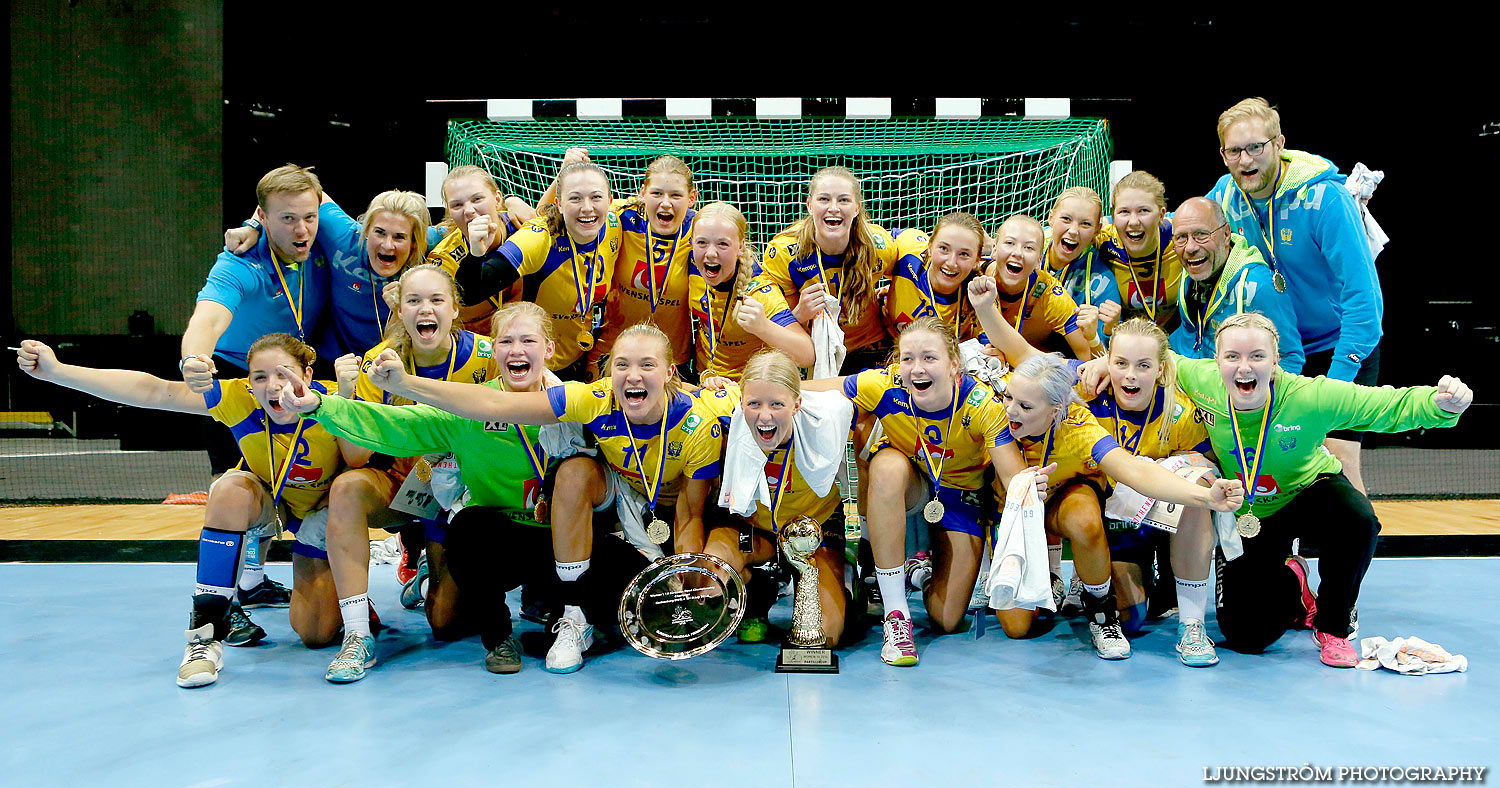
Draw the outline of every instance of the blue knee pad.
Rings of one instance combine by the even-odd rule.
[[[1131,606],[1121,611],[1120,622],[1123,632],[1127,635],[1133,635],[1139,632],[1146,622],[1147,612],[1147,603],[1143,602]],[[1128,613],[1128,621],[1124,614]]]
[[[245,533],[224,531],[206,527],[200,532],[199,553],[197,567],[197,583],[201,586],[233,589],[236,585],[240,561],[244,551]]]

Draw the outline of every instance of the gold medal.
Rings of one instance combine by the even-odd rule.
[[[533,513],[535,521],[544,525],[550,524],[549,516],[550,511],[547,499],[543,496],[538,496]]]
[[[646,531],[648,539],[654,544],[659,545],[663,544],[667,541],[671,534],[671,530],[666,522],[658,518],[652,520],[648,526]]]
[[[1286,280],[1280,271],[1276,271],[1273,276],[1273,283],[1275,290],[1279,293],[1285,293],[1286,289]]]
[[[927,503],[923,509],[924,517],[929,524],[937,524],[941,522],[944,517],[945,511],[945,507],[941,501],[934,497],[934,499]]]
[[[412,475],[416,476],[418,480],[424,483],[430,483],[432,475],[432,465],[426,457],[422,457],[417,460],[412,469]]]
[[[1236,529],[1240,536],[1247,538],[1253,538],[1261,532],[1261,524],[1259,518],[1252,513],[1248,513],[1237,518],[1236,523]]]

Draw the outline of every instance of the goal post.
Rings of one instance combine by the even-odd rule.
[[[959,119],[929,118],[856,119],[852,118],[718,118],[686,120],[664,118],[496,120],[450,120],[446,151],[450,167],[472,163],[487,170],[507,189],[534,203],[550,183],[568,147],[589,148],[591,159],[609,174],[616,197],[637,192],[648,162],[665,152],[680,156],[694,171],[700,204],[720,200],[737,205],[750,221],[753,241],[762,244],[803,214],[808,178],[823,166],[843,165],[860,177],[871,219],[889,229],[914,227],[928,231],[939,216],[954,211],[969,211],[990,229],[1012,213],[1025,212],[1043,220],[1055,196],[1068,186],[1083,185],[1107,193],[1111,147],[1107,120],[1082,118],[1040,119],[1008,116]]]

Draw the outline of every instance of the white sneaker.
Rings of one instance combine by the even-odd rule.
[[[585,620],[582,615],[565,612],[552,627],[552,631],[558,636],[548,651],[545,661],[545,669],[550,672],[564,674],[578,671],[583,665],[583,653],[592,646],[594,627]]]
[[[223,643],[213,639],[213,624],[207,623],[198,628],[186,631],[187,644],[182,662],[180,663],[177,683],[180,687],[189,688],[209,685],[216,682],[218,673],[222,666]]]
[[[919,656],[914,644],[914,630],[912,621],[900,611],[890,612],[883,620],[883,644],[880,657],[887,664],[895,666],[913,666],[918,664]]]
[[[1089,626],[1096,655],[1102,659],[1114,660],[1130,658],[1131,653],[1131,647],[1119,624],[1115,622],[1102,625],[1091,622]]]

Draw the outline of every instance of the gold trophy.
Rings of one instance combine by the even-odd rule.
[[[839,673],[838,658],[826,645],[819,589],[819,570],[812,562],[813,555],[821,545],[823,536],[820,524],[811,517],[798,516],[779,529],[778,539],[781,549],[798,573],[795,583],[793,611],[793,625],[776,663],[775,671],[779,673]]]

